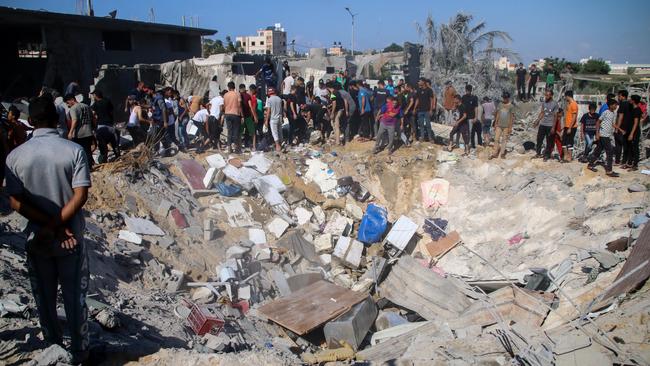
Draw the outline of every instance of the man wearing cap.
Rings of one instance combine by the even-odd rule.
[[[92,155],[92,146],[94,138],[94,133],[96,126],[96,122],[93,117],[93,113],[90,107],[82,102],[78,102],[73,94],[66,94],[64,100],[69,109],[71,124],[68,134],[68,139],[73,141],[80,145],[86,153],[88,162],[91,168],[94,162]]]
[[[318,84],[314,89],[314,93],[313,94],[314,98],[318,98],[320,99],[322,104],[324,105],[327,103],[328,99],[328,91],[325,85],[325,83],[323,79],[319,79]]]
[[[267,98],[265,108],[265,125],[267,129],[270,129],[275,145],[276,152],[281,152],[282,136],[283,104],[282,99],[276,95],[276,89],[270,86],[267,90]]]
[[[96,90],[91,93],[95,102],[91,105],[97,124],[96,136],[98,148],[100,152],[98,159],[99,164],[106,163],[108,160],[108,145],[110,145],[116,158],[120,156],[119,145],[119,134],[114,127],[113,106],[110,100],[104,97],[101,90]]]
[[[88,257],[84,239],[85,224],[82,208],[88,198],[88,190],[91,185],[89,164],[86,153],[79,145],[60,137],[56,129],[57,113],[51,98],[43,96],[30,101],[29,108],[30,122],[35,128],[31,139],[11,152],[7,159],[7,180],[6,189],[12,209],[29,220],[25,232],[29,236],[25,246],[27,254],[26,265],[44,339],[49,344],[64,345],[63,334],[57,312],[58,288],[60,284],[69,336],[73,364],[83,363],[87,358],[89,345],[86,298],[89,281]],[[90,114],[90,108],[75,107],[75,120],[79,126],[79,114]]]

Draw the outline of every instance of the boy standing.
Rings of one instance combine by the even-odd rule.
[[[585,150],[581,162],[586,162],[593,143],[595,138],[596,132],[596,128],[597,122],[600,116],[596,111],[596,103],[590,103],[588,107],[588,113],[583,114],[580,121],[581,127],[581,137],[585,142]]]
[[[578,104],[573,98],[573,91],[569,90],[565,92],[566,106],[564,113],[564,127],[562,133],[562,144],[564,157],[562,161],[564,162],[568,162],[572,161],[573,149],[574,142],[577,129],[577,122]]]
[[[394,151],[394,143],[395,131],[401,112],[399,105],[397,104],[393,95],[388,95],[386,103],[381,108],[379,116],[380,124],[373,153],[377,154],[381,149],[384,131],[388,134],[388,154],[391,155]]]
[[[500,158],[505,158],[505,153],[510,133],[511,133],[514,120],[514,110],[513,106],[510,102],[510,95],[508,92],[504,92],[502,96],[503,99],[498,108],[494,124],[496,128],[495,137],[495,149],[493,154],[490,158],[492,159],[500,156]]]
[[[469,153],[470,148],[469,143],[469,124],[467,118],[467,114],[464,106],[459,95],[456,95],[455,98],[456,107],[453,113],[455,121],[452,129],[450,133],[450,140],[448,150],[451,152],[454,146],[453,141],[455,135],[462,135],[464,144],[465,155]]]

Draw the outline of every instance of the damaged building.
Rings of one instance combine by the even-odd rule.
[[[138,63],[158,63],[200,57],[202,52],[201,37],[216,34],[216,30],[161,24],[104,17],[67,14],[0,7],[0,30],[5,37],[0,48],[5,68],[14,72],[0,74],[0,93],[4,98],[19,97],[35,95],[43,85],[62,91],[69,82],[76,81],[82,86],[82,90],[92,84],[100,66],[107,64],[127,65],[131,66]]]

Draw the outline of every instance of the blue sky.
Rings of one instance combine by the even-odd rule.
[[[157,23],[180,24],[182,15],[199,17],[200,27],[218,29],[218,37],[254,34],[256,29],[281,22],[287,31],[289,40],[295,39],[299,49],[328,46],[335,41],[341,41],[345,46],[350,47],[351,31],[350,17],[344,9],[347,5],[358,15],[356,25],[356,49],[381,48],[393,42],[400,44],[406,41],[419,42],[415,26],[416,22],[423,22],[427,14],[431,13],[437,22],[444,22],[459,11],[470,13],[478,20],[486,20],[489,29],[508,31],[514,40],[509,47],[519,54],[525,63],[544,56],[564,57],[574,61],[587,56],[599,57],[613,62],[650,63],[650,41],[647,37],[650,33],[650,0],[621,0],[615,1],[593,0],[585,1],[547,0],[543,1],[505,0],[458,0],[454,1],[422,0],[389,1],[385,0],[282,0],[278,1],[266,0],[229,1],[223,0],[94,0],[95,15],[102,16],[114,9],[118,9],[118,19],[147,20],[150,7],[154,8]],[[0,0],[0,5],[32,9],[42,9],[59,12],[75,13],[77,0]]]

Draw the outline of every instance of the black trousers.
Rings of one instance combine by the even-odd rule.
[[[531,99],[531,94],[533,99],[536,97],[536,82],[529,82],[528,87],[527,98],[530,99]],[[531,93],[532,90],[532,95]]]
[[[623,147],[625,144],[625,138],[622,134],[618,133],[614,133],[615,153],[615,157],[614,159],[616,164],[619,164],[621,161],[621,156],[623,151]],[[625,162],[625,157],[623,159]]]
[[[454,127],[450,133],[450,141],[452,141],[454,137],[454,135],[457,135],[456,141],[457,141],[456,145],[458,145],[459,136],[462,136],[464,144],[465,144],[465,150],[468,150],[469,138],[469,123],[465,121],[458,125],[459,126]]]
[[[48,256],[37,254],[33,250],[27,249],[27,266],[33,295],[38,309],[40,325],[45,339],[48,343],[63,345],[63,335],[56,311],[57,303],[58,285],[61,285],[61,289],[67,321],[67,325],[71,336],[71,350],[73,354],[81,355],[88,352],[89,343],[87,318],[88,312],[86,302],[89,280],[89,271],[86,247],[82,240],[77,239],[78,243],[74,250],[71,254],[59,256]],[[28,245],[53,245],[53,243],[36,243],[32,242]]]
[[[115,157],[120,157],[119,142],[119,132],[114,127],[106,125],[99,125],[96,132],[96,136],[98,148],[100,152],[98,159],[100,164],[108,162],[108,146],[110,145],[114,153]]]
[[[471,129],[471,146],[472,148],[476,148],[475,140],[476,141],[477,139],[478,145],[482,146],[483,144],[482,133],[482,124],[480,120],[478,119],[474,119],[472,120]],[[476,135],[476,140],[475,138]]]
[[[554,140],[553,127],[549,126],[543,126],[539,125],[537,136],[536,151],[537,155],[541,155],[543,141],[546,140],[546,145],[544,151],[544,157],[549,158],[551,154],[554,144]]]
[[[366,112],[360,116],[359,134],[361,137],[368,138],[372,137],[372,133],[373,129],[372,122],[371,123],[372,113],[370,112]]]
[[[127,130],[132,138],[132,146],[135,147],[146,140],[146,130],[145,130],[140,126],[126,126]]]
[[[518,98],[521,100],[525,99],[526,95],[526,86],[525,81],[517,81],[517,86]]]
[[[86,153],[89,164],[91,168],[95,163],[92,155],[92,148],[93,138],[94,137],[90,136],[88,137],[80,138],[76,138],[72,141],[78,144],[83,148]]]
[[[601,137],[596,143],[596,147],[592,154],[589,157],[589,165],[593,166],[600,156],[604,150],[606,157],[606,162],[605,166],[606,172],[612,172],[612,163],[614,152],[611,142],[611,137]]]
[[[628,140],[629,136],[624,136],[624,144],[623,163],[629,166],[637,166],[640,159],[640,151],[639,147],[640,135],[639,131],[637,131],[631,141]]]

